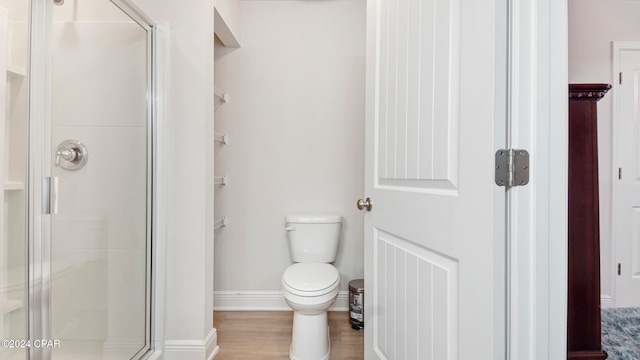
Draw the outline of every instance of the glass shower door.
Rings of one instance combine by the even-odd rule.
[[[50,350],[52,358],[61,360],[122,359],[138,358],[150,348],[150,295],[152,139],[151,114],[151,26],[135,9],[123,1],[93,0],[69,0],[53,8],[53,20],[51,28],[52,70],[51,95],[51,192],[56,194],[51,203],[51,253],[50,284],[51,338],[61,345]]]

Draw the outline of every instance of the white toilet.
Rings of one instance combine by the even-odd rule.
[[[327,311],[337,297],[339,290],[340,275],[335,267],[331,263],[335,260],[339,243],[342,219],[340,215],[325,214],[286,215],[286,227],[293,264],[286,269],[282,278],[282,292],[287,303],[294,311],[292,339],[289,355],[291,360],[329,360],[330,348]]]

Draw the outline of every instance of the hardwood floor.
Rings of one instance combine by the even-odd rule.
[[[291,331],[293,312],[289,311],[253,311],[249,312],[237,311],[215,311],[214,316],[214,326],[218,333],[218,343],[220,350],[214,359],[219,360],[253,359],[268,360],[287,360],[291,337]],[[331,359],[339,360],[359,360],[364,358],[364,330],[357,331],[351,328],[348,321],[348,312],[329,311],[329,318],[331,349]]]

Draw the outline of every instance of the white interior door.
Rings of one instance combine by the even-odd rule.
[[[640,306],[640,43],[629,47],[619,43],[614,53],[617,58],[617,65],[622,75],[622,83],[614,84],[616,135],[616,153],[617,165],[619,169],[618,178],[614,183],[615,191],[614,228],[616,265],[615,286],[615,306],[620,307]]]
[[[373,208],[365,216],[365,348],[367,359],[504,359],[504,300],[504,227],[504,219],[496,219],[495,213],[504,214],[504,189],[494,185],[494,153],[504,142],[504,120],[494,95],[503,92],[504,88],[497,88],[496,55],[496,5],[494,0],[369,0],[368,5],[366,172],[365,196],[371,198]]]

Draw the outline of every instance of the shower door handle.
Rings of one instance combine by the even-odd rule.
[[[42,203],[43,213],[46,214],[52,215],[58,213],[58,177],[45,177],[43,183],[42,195],[43,205]]]

